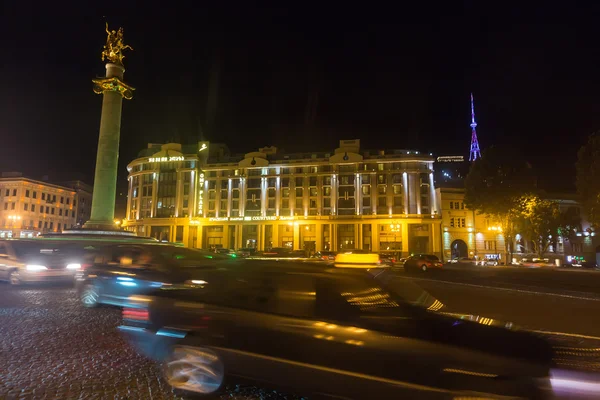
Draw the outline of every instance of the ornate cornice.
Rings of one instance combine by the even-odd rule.
[[[114,91],[119,93],[126,99],[132,99],[133,95],[134,88],[128,85],[122,81],[117,77],[111,77],[109,78],[98,78],[91,80],[94,84],[93,91],[97,94],[101,94],[107,91]]]

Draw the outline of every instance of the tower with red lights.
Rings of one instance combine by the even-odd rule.
[[[480,149],[477,136],[476,129],[477,124],[475,120],[474,105],[473,95],[471,92],[471,113],[472,121],[470,125],[472,129],[469,161],[474,161],[481,157]]]

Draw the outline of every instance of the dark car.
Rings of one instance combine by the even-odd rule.
[[[0,280],[5,280],[14,285],[55,281],[60,281],[72,283],[76,273],[86,261],[86,252],[83,246],[77,243],[71,243],[67,241],[62,241],[43,239],[16,239],[0,241]]]
[[[314,254],[313,257],[324,261],[334,261],[337,253],[332,251],[319,251]]]
[[[420,270],[424,272],[430,269],[443,269],[443,264],[438,257],[434,255],[424,254],[418,254],[410,257],[405,261],[404,266],[405,270]]]
[[[217,268],[220,261],[226,262],[234,260],[230,256],[158,243],[156,244],[128,244],[109,246],[102,248],[95,253],[93,264],[79,273],[76,282],[78,296],[82,304],[87,307],[94,307],[99,304],[106,304],[118,306],[128,305],[128,298],[133,295],[144,294],[161,287],[170,287],[175,284],[188,284],[192,285],[198,282],[203,282],[207,275]]]
[[[123,324],[120,329],[141,353],[162,363],[166,380],[175,389],[204,395],[217,393],[227,380],[233,383],[239,378],[283,388],[302,396],[354,399],[447,398],[486,398],[486,393],[535,399],[540,394],[540,387],[548,383],[549,369],[552,364],[552,348],[543,340],[525,333],[446,316],[434,311],[444,307],[438,300],[429,301],[427,308],[418,305],[427,297],[421,289],[414,293],[403,288],[395,292],[385,289],[395,278],[388,268],[341,268],[325,264],[289,262],[284,264],[261,260],[245,260],[222,269],[201,287],[190,288],[182,286],[169,290],[161,289],[149,296],[132,300],[131,307],[123,308]],[[405,298],[409,292],[411,300]]]
[[[396,259],[394,255],[392,254],[380,253],[379,255],[381,263],[390,266],[394,266]]]

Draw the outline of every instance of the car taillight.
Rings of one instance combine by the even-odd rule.
[[[396,259],[392,258],[391,261],[392,263],[396,263]]]
[[[149,313],[147,309],[127,308],[123,308],[122,314],[123,320],[144,321],[149,321]]]

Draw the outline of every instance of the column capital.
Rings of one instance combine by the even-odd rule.
[[[117,92],[122,95],[126,99],[132,99],[135,88],[125,83],[117,77],[103,77],[91,80],[94,84],[93,91],[97,94],[101,94],[112,91]]]

